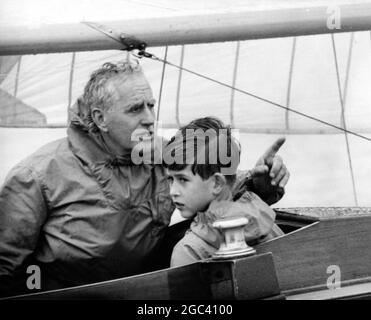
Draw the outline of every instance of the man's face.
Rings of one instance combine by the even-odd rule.
[[[168,170],[170,186],[170,194],[174,203],[184,218],[192,218],[197,212],[206,210],[210,203],[214,198],[212,191],[213,189],[213,182],[211,178],[204,180],[197,174],[193,174],[190,164],[186,168],[180,171],[176,171]]]
[[[155,116],[154,109],[155,101],[152,94],[152,91],[146,79],[142,73],[136,73],[125,80],[120,76],[115,77],[107,83],[107,87],[115,93],[112,106],[107,110],[104,111],[105,122],[108,130],[107,133],[111,141],[115,146],[116,150],[123,152],[131,149],[143,138],[153,138],[154,132],[154,124]]]

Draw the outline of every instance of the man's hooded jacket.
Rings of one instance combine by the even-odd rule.
[[[70,111],[70,125],[67,131],[67,137],[47,144],[13,168],[7,177],[0,191],[0,288],[8,295],[7,286],[19,287],[25,292],[31,292],[26,289],[27,266],[36,265],[41,269],[41,290],[47,290],[113,279],[148,271],[170,220],[174,207],[169,192],[169,186],[163,165],[152,164],[132,165],[130,154],[120,157],[110,154],[83,107],[79,101]],[[248,188],[247,184],[242,188]]]
[[[13,282],[16,273],[25,275],[27,265],[35,264],[41,268],[42,289],[46,290],[117,278],[147,271],[148,266],[169,222],[174,208],[169,193],[169,188],[163,165],[132,165],[130,155],[118,157],[110,154],[105,147],[98,132],[89,129],[88,124],[84,123],[80,110],[73,115],[71,126],[67,130],[68,137],[47,144],[15,167],[8,175],[0,193],[0,279],[9,277],[9,282]]]

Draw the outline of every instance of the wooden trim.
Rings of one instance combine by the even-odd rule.
[[[342,287],[336,289],[314,290],[305,293],[301,293],[295,294],[289,292],[285,292],[286,300],[319,300],[342,299],[358,299],[367,296],[369,297],[371,294],[371,280],[369,277],[368,279],[364,279],[364,283],[349,285],[347,284]]]
[[[321,220],[284,236],[280,237],[257,246],[256,249],[258,253],[270,252],[273,254],[275,266],[281,289],[285,292],[292,290],[299,292],[311,291],[315,285],[316,290],[327,289],[327,281],[330,275],[327,273],[328,267],[334,265],[339,267],[341,272],[341,284],[345,283],[352,280],[363,279],[371,276],[371,254],[370,250],[371,244],[371,215],[363,215],[361,216],[345,216],[338,218],[330,218]]]
[[[194,300],[205,299],[247,299],[270,298],[281,295],[271,254],[262,254],[239,259],[218,261],[208,260],[184,266],[171,268],[130,277],[88,285],[14,297],[7,299],[26,300],[100,299],[151,300],[177,300],[190,299]]]

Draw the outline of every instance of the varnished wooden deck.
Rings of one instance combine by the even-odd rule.
[[[259,255],[244,258],[221,261],[204,261],[181,267],[165,269],[140,275],[88,285],[23,296],[18,299],[176,299],[265,299],[286,297],[286,299],[363,299],[371,297],[371,208],[355,208],[294,208],[277,210],[277,222],[287,234],[254,247]],[[332,287],[329,280],[335,267],[339,272],[339,280],[337,288]]]

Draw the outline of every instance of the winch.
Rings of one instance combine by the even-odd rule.
[[[244,235],[244,228],[248,221],[247,217],[235,217],[231,218],[218,220],[213,223],[213,227],[220,230],[222,234],[222,241],[219,249],[213,254],[212,259],[226,259],[244,256],[252,255],[256,253],[256,250],[251,247],[247,245]]]

